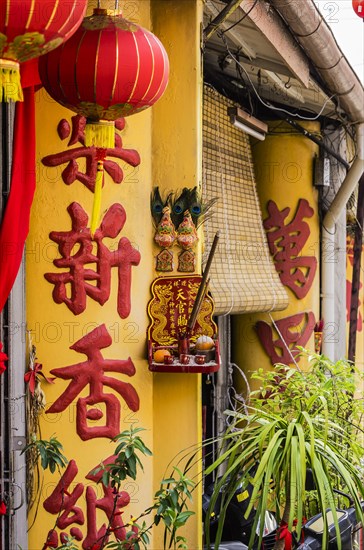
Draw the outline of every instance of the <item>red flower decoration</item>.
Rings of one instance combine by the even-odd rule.
[[[0,515],[5,515],[7,511],[7,509],[5,504],[1,499],[0,504]]]
[[[0,374],[2,374],[6,369],[6,365],[5,367],[4,361],[6,361],[8,360],[8,356],[5,353],[1,352],[3,345],[0,341]]]
[[[35,363],[33,368],[31,368],[25,373],[24,378],[25,382],[29,384],[29,389],[32,395],[34,395],[34,393],[36,382],[39,376],[42,376],[46,382],[50,383],[54,383],[55,378],[51,377],[46,377],[42,371],[42,365],[43,364]]]
[[[283,538],[284,542],[285,546],[284,545],[285,550],[291,550],[292,548],[292,534],[288,529],[288,525],[287,523],[282,521],[277,533],[276,540],[282,540]]]

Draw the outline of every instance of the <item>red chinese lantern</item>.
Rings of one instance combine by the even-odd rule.
[[[22,101],[23,97],[20,81],[19,68],[19,63],[35,58],[54,49],[71,36],[80,24],[84,16],[87,5],[87,0],[31,0],[8,0],[0,2],[0,101]]]
[[[77,113],[86,117],[85,144],[99,148],[99,164],[95,187],[95,196],[90,231],[94,233],[99,218],[103,172],[103,163],[106,153],[106,148],[114,148],[114,121],[119,118],[131,115],[152,106],[163,94],[168,83],[169,65],[167,54],[162,44],[154,34],[138,25],[123,18],[121,14],[113,15],[107,9],[94,9],[93,15],[85,18],[76,33],[64,45],[41,58],[39,65],[40,76],[43,84],[50,96],[62,105]]]
[[[364,0],[352,0],[352,5],[355,12],[358,16],[364,19]]]

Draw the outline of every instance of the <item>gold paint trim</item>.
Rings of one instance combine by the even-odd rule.
[[[6,7],[5,22],[5,26],[7,27],[9,22],[10,8],[10,1],[12,0],[6,0]]]
[[[34,14],[34,10],[35,0],[32,0],[29,13],[27,22],[25,26],[25,30],[28,30],[28,28],[30,24],[32,18]]]
[[[60,0],[56,0],[51,16],[47,24],[44,29],[44,31],[47,31],[53,20],[54,20],[55,14],[57,10],[59,3]]]
[[[118,37],[118,33],[115,33],[116,49],[116,64],[115,68],[114,79],[111,96],[110,95],[110,100],[111,102],[114,96],[117,80],[118,75],[119,59],[119,50]]]
[[[163,82],[165,77],[167,64],[166,61],[166,55],[167,55],[164,49],[161,45],[159,41],[158,40],[158,45],[160,45],[160,49],[162,53],[163,61],[164,64],[163,69],[163,75],[159,86],[157,91],[153,97],[149,100],[149,104],[152,104],[155,98],[156,97],[157,97],[159,93]]]
[[[97,84],[97,71],[99,59],[99,51],[101,38],[102,30],[100,30],[99,33],[97,47],[95,61],[94,80],[94,102],[97,103],[96,82]]]
[[[60,62],[58,65],[57,72],[58,76],[58,80],[59,86],[63,95],[65,101],[67,102],[67,97],[62,86],[60,76]],[[48,65],[49,61],[47,58],[47,74],[48,72]],[[63,45],[59,47],[63,48],[62,49],[63,51],[64,45]]]
[[[125,103],[128,103],[131,99],[134,93],[138,82],[140,69],[140,58],[138,46],[135,37],[134,33],[132,33],[136,49],[138,62],[137,72],[136,77],[132,91],[129,97]]]
[[[150,341],[153,339],[156,340],[153,335],[160,330],[160,326],[155,328],[154,324],[155,318],[153,314],[153,307],[155,303],[156,299],[158,299],[158,294],[155,288],[162,280],[169,279],[179,281],[185,279],[189,280],[194,279],[201,279],[195,283],[197,287],[196,294],[198,290],[198,286],[202,279],[202,275],[198,274],[192,274],[190,275],[164,275],[156,277],[152,282],[150,290],[151,290],[152,297],[149,301],[147,305],[147,313],[149,317],[149,324],[147,330],[147,336]],[[205,297],[204,301],[206,300],[210,305],[211,309],[209,313],[211,317],[211,324],[210,326],[214,329],[214,333],[217,334],[218,330],[217,326],[213,318],[215,310],[215,303],[211,295],[207,294]],[[166,345],[164,341],[162,345]]]
[[[78,46],[75,60],[74,73],[74,82],[77,95],[77,96],[80,102],[81,101],[81,97],[79,91],[77,79],[77,75],[76,71],[78,63],[78,59],[81,46],[84,38],[87,32],[86,30],[85,30],[79,42]]]
[[[8,59],[2,58],[0,60],[0,69],[11,69],[19,71],[20,67],[20,64],[16,61]]]
[[[150,90],[151,85],[153,81],[155,70],[155,63],[154,52],[147,35],[148,34],[144,33],[144,36],[147,41],[148,45],[149,45],[152,57],[152,72],[149,84],[145,93],[141,99],[142,102]]]
[[[110,16],[114,15],[114,11],[116,10],[112,10],[104,8],[94,8],[93,11],[93,15],[98,15],[105,16],[110,15]]]
[[[105,127],[109,126],[113,126],[115,125],[115,121],[113,120],[110,121],[105,119],[100,119],[96,121],[94,119],[88,118],[87,117],[86,122],[89,124],[96,124],[97,126],[101,126]]]

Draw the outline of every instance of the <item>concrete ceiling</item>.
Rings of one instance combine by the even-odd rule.
[[[282,106],[292,113],[299,111],[309,117],[321,112],[326,115],[335,117],[335,105],[312,77],[312,68],[307,57],[271,4],[263,0],[245,0],[204,45],[204,67],[210,81],[219,83],[220,87],[225,82],[230,87],[242,92],[247,92],[256,104],[261,103],[258,96],[266,103]],[[204,27],[222,10],[226,3],[218,0],[206,0],[204,10]],[[227,47],[242,66],[240,67],[231,59]]]

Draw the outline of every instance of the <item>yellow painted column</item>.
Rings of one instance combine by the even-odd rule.
[[[152,171],[154,184],[164,190],[176,190],[199,185],[201,176],[201,74],[200,29],[203,3],[199,0],[185,0],[181,2],[173,0],[155,0],[151,3],[153,31],[159,37],[166,48],[171,65],[170,80],[163,102],[155,107],[153,113]],[[163,456],[171,460],[183,449],[200,441],[202,428],[201,411],[201,375],[155,373],[153,377],[154,403],[154,448]],[[193,507],[197,514],[188,524],[186,531],[189,550],[200,550],[202,546],[201,525],[201,497],[200,488],[194,494],[194,502]],[[155,489],[159,481],[165,474],[165,461],[154,460]],[[155,549],[164,548],[160,531],[155,538]]]
[[[313,185],[313,178],[314,158],[318,151],[318,147],[311,141],[298,133],[287,124],[281,122],[269,123],[269,132],[264,142],[252,141],[252,147],[257,185],[263,220],[268,217],[267,205],[269,200],[275,201],[280,211],[287,207],[291,209],[285,221],[286,225],[294,218],[300,199],[306,199],[314,212],[313,217],[303,219],[309,225],[310,233],[307,241],[299,256],[314,256],[317,260],[317,267],[314,281],[307,295],[299,300],[289,287],[285,287],[289,296],[289,305],[284,311],[272,313],[272,317],[276,320],[282,319],[306,311],[314,312],[316,322],[319,318],[319,283],[320,273],[319,258],[320,242],[318,207],[317,203],[318,195]],[[235,362],[248,373],[261,368],[267,369],[271,368],[270,360],[259,339],[255,328],[258,321],[264,321],[271,325],[271,321],[267,313],[257,313],[233,317],[233,346]],[[320,128],[318,123],[300,123],[312,132],[317,132]],[[314,350],[314,340],[313,334],[305,347]]]
[[[52,231],[64,232],[71,230],[71,219],[66,209],[74,202],[78,202],[90,218],[94,196],[79,179],[67,186],[62,179],[62,173],[68,162],[52,167],[43,166],[42,158],[79,147],[80,143],[69,146],[69,137],[62,140],[56,128],[62,118],[72,127],[73,112],[63,108],[41,90],[36,95],[37,155],[37,187],[32,211],[29,237],[26,248],[26,268],[27,326],[37,350],[37,359],[48,377],[51,370],[87,361],[87,356],[69,348],[78,340],[104,323],[112,341],[111,345],[100,351],[105,359],[126,360],[130,357],[136,372],[134,376],[111,372],[104,372],[110,378],[129,383],[135,388],[140,400],[140,409],[133,413],[119,393],[108,386],[104,386],[104,391],[117,397],[120,407],[120,422],[118,432],[128,429],[133,424],[147,429],[142,436],[148,446],[153,449],[153,380],[146,361],[147,304],[150,297],[150,284],[153,278],[152,227],[149,211],[149,199],[153,181],[151,159],[151,109],[125,119],[125,128],[120,134],[125,149],[135,149],[141,157],[140,165],[135,167],[111,157],[122,169],[124,174],[123,181],[117,185],[107,173],[102,197],[101,218],[112,204],[121,204],[126,213],[126,222],[116,238],[104,238],[104,245],[117,254],[119,240],[124,236],[141,255],[140,264],[131,267],[131,313],[123,319],[117,313],[118,267],[111,268],[111,290],[109,299],[102,305],[87,295],[85,311],[76,316],[64,303],[55,303],[52,296],[54,285],[45,279],[44,274],[66,272],[69,268],[57,268],[52,261],[61,257],[57,244],[49,238]],[[81,549],[90,525],[90,520],[87,516],[86,493],[90,487],[95,491],[97,500],[104,496],[101,486],[87,479],[87,474],[103,460],[113,454],[116,445],[106,437],[96,437],[82,441],[77,426],[77,403],[80,398],[87,397],[91,391],[87,384],[64,411],[52,414],[43,413],[40,419],[41,437],[48,440],[54,433],[63,445],[66,458],[75,461],[78,470],[68,489],[71,494],[78,483],[83,485],[82,494],[75,504],[83,513],[82,523],[72,523],[66,528],[57,528],[58,537],[62,531],[70,534],[71,529],[78,529],[84,538],[77,543]],[[59,474],[46,472],[42,485],[35,488],[39,495],[39,508],[34,507],[30,515],[29,550],[38,550],[42,548],[48,533],[55,525],[58,514],[44,510],[44,501],[51,495],[60,479]],[[145,473],[138,476],[136,481],[126,481],[122,488],[130,496],[130,504],[124,508],[123,518],[126,523],[133,516],[137,516],[153,502],[153,460],[165,462],[158,447],[154,458],[143,459]],[[124,15],[147,28],[151,27],[149,1],[131,2]],[[54,384],[41,383],[46,395],[47,410],[63,393],[67,393],[70,381],[57,378]],[[109,522],[105,512],[96,508],[96,529]],[[105,410],[101,402],[99,408],[104,415],[102,419],[90,418],[87,423],[92,427],[105,424]],[[85,158],[78,158],[79,170],[82,174],[87,171]],[[94,263],[86,266],[91,271],[98,269]],[[70,253],[77,254],[77,245]]]

